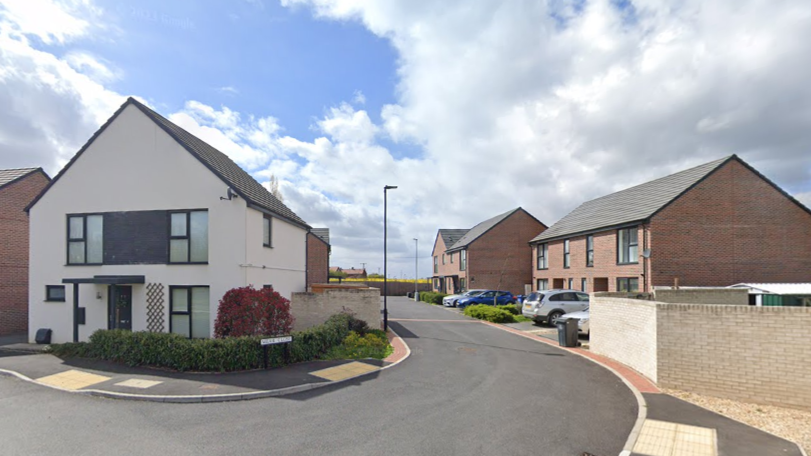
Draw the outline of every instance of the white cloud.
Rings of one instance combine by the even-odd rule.
[[[92,6],[82,2],[63,4],[39,1],[2,1],[0,13],[0,104],[5,108],[0,111],[0,145],[3,167],[42,166],[53,175],[113,112],[124,100],[123,96],[103,86],[116,73],[102,61],[80,51],[70,52],[63,58],[35,48],[29,39],[38,39],[44,42],[64,45],[89,33],[91,22],[97,12]]]
[[[217,89],[219,92],[231,95],[235,95],[239,94],[239,90],[234,87],[230,86],[224,86]]]
[[[764,0],[681,1],[678,7],[664,0],[638,0],[619,7],[613,1],[568,2],[283,0],[284,6],[302,5],[324,20],[355,21],[391,43],[398,53],[395,100],[376,112],[370,112],[362,92],[328,109],[312,124],[317,137],[309,141],[287,135],[276,118],[190,100],[170,118],[224,152],[264,182],[273,174],[279,177],[286,202],[310,224],[331,227],[334,243],[332,263],[346,265],[367,262],[373,271],[381,260],[383,185],[400,186],[389,194],[389,237],[390,271],[412,270],[413,238],[418,237],[425,258],[438,228],[467,227],[520,204],[549,225],[584,200],[735,152],[807,204],[811,201],[811,136],[811,62],[811,3],[803,0],[786,1],[778,8]],[[0,1],[0,105],[0,143],[3,167],[63,163],[124,100],[104,85],[121,74],[111,62],[72,48],[61,57],[35,48],[28,39],[65,48],[89,35],[99,10],[87,2]],[[417,154],[402,154],[399,147],[418,147]],[[430,259],[420,264],[423,275],[429,274]],[[228,85],[219,92],[236,93]]]

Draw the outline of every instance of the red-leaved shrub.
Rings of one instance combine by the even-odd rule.
[[[290,312],[290,302],[271,288],[254,289],[251,285],[246,287],[234,288],[226,292],[220,301],[215,326],[215,337],[220,338],[246,336],[272,336],[289,334],[294,320]]]

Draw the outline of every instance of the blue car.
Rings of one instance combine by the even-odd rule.
[[[457,302],[457,307],[463,309],[470,305],[482,304],[489,305],[493,305],[495,300],[496,305],[514,304],[516,300],[512,293],[505,291],[489,290],[475,296],[460,298]]]

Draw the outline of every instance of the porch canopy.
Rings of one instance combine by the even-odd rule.
[[[62,280],[62,283],[69,284],[73,284],[73,341],[78,343],[79,335],[79,328],[80,320],[83,325],[84,313],[80,318],[79,299],[79,284],[87,284],[120,285],[141,284],[145,284],[145,276],[141,275],[97,275],[90,278],[67,278]]]

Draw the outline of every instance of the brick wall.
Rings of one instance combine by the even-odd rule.
[[[355,290],[326,290],[322,293],[293,293],[291,300],[291,312],[295,318],[294,329],[301,330],[324,323],[332,315],[348,310],[354,312],[356,317],[367,322],[371,328],[381,328],[382,322],[380,292],[375,288],[366,288]]]
[[[610,357],[638,371],[655,382],[657,378],[657,305],[649,301],[620,298],[601,297],[592,295],[589,309],[590,319],[590,351]]]
[[[537,289],[537,279],[548,279],[549,288],[553,288],[554,279],[562,279],[565,283],[564,288],[568,286],[568,279],[572,279],[574,289],[581,290],[581,279],[587,278],[587,292],[592,292],[596,290],[594,282],[595,278],[607,279],[608,289],[603,291],[617,291],[617,278],[638,278],[640,291],[644,291],[643,264],[640,257],[640,263],[617,265],[617,230],[608,230],[593,234],[594,240],[594,256],[593,267],[586,266],[587,236],[578,236],[569,238],[570,268],[564,268],[564,240],[553,241],[548,243],[548,269],[542,270],[537,269],[537,245],[533,245],[532,252],[533,289]],[[638,246],[640,255],[643,249],[643,230],[640,226],[638,233]]]
[[[467,263],[468,289],[481,288],[506,290],[516,294],[524,294],[524,285],[532,282],[532,251],[528,244],[529,241],[547,228],[521,209],[519,210],[474,241],[468,248]]]
[[[749,294],[747,289],[732,289],[724,288],[720,289],[655,289],[653,299],[658,302],[671,303],[679,303],[688,304],[692,303],[701,304],[730,305],[741,305],[745,306],[749,304]]]
[[[676,304],[601,297],[594,297],[590,308],[591,349],[628,365],[657,382],[659,386],[748,402],[811,410],[811,346],[801,339],[811,325],[811,308],[689,304]]]
[[[23,210],[41,191],[48,183],[47,177],[38,171],[0,189],[0,335],[26,332],[28,325],[28,275],[29,251],[28,216]]]
[[[651,261],[653,285],[671,286],[676,277],[683,286],[724,286],[748,282],[811,282],[811,215],[739,162],[732,160],[651,219]]]
[[[324,284],[329,282],[328,271],[329,273],[329,246],[319,238],[312,233],[308,233],[307,238],[307,288],[313,284]]]

